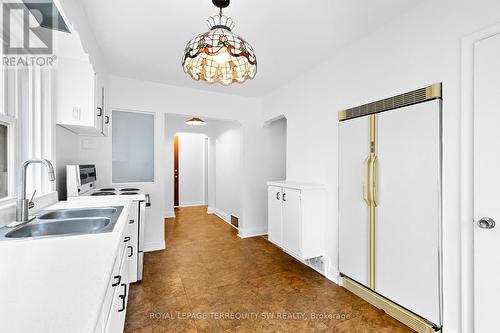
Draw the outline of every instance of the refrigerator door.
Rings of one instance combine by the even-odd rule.
[[[441,218],[440,213],[441,197],[441,158],[440,101],[435,100],[378,114],[378,183],[376,229],[376,284],[375,291],[393,301],[437,325],[441,325],[440,302],[440,268]]]
[[[368,281],[368,208],[364,198],[364,180],[366,160],[368,156],[369,136],[369,120],[367,116],[345,121],[339,123],[339,268],[341,273],[366,286]]]

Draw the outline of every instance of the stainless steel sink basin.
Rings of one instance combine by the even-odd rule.
[[[4,236],[7,238],[15,238],[38,237],[74,234],[86,234],[99,232],[109,225],[112,221],[108,218],[88,218],[84,219],[72,219],[41,223],[30,224],[24,225],[9,232]]]
[[[43,213],[37,217],[40,220],[55,220],[66,219],[79,218],[102,217],[108,217],[116,213],[117,209],[115,208],[88,208],[86,209],[66,209],[56,210],[44,213]]]
[[[12,228],[6,227],[0,228],[0,241],[19,239],[36,238],[61,237],[65,236],[91,234],[112,232],[117,221],[123,209],[121,205],[112,207],[84,208],[49,210],[39,212],[34,221]]]

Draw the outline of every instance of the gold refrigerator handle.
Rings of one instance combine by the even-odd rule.
[[[371,158],[370,175],[369,177],[370,181],[370,191],[369,189],[370,197],[370,202],[371,206],[376,207],[377,205],[377,193],[378,171],[378,158],[376,155]]]
[[[364,201],[366,202],[367,206],[370,206],[370,200],[371,202],[370,195],[370,174],[371,156],[365,159],[364,165],[363,194]]]

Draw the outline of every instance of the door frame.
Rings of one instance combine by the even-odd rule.
[[[177,134],[175,134],[173,139],[174,143],[174,169],[173,167],[174,175],[174,207],[179,207],[179,154],[179,139]]]
[[[460,120],[460,197],[460,238],[461,256],[460,262],[461,268],[461,332],[474,332],[474,235],[473,188],[474,180],[473,176],[474,142],[474,45],[480,41],[496,35],[500,34],[500,24],[497,24],[465,37],[461,41],[461,95],[460,103],[461,107]]]

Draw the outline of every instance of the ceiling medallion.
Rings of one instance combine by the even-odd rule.
[[[257,71],[257,62],[255,54],[251,45],[242,38],[232,32],[234,27],[234,23],[232,19],[222,15],[222,9],[228,7],[231,0],[212,0],[213,4],[220,9],[219,15],[210,17],[207,21],[210,30],[194,38],[187,43],[184,53],[182,64],[184,71],[188,74],[195,80],[201,80],[211,83],[220,83],[224,85],[228,85],[234,82],[242,83],[249,79],[253,79]]]

